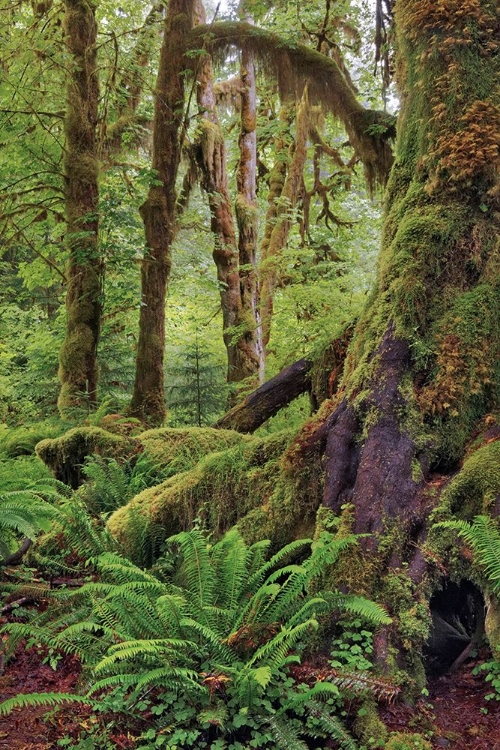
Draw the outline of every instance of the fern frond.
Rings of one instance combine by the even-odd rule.
[[[0,704],[0,716],[8,716],[13,710],[34,707],[47,706],[47,707],[59,705],[66,703],[77,703],[95,706],[95,702],[81,696],[71,694],[59,693],[31,693],[27,694],[20,694],[7,700]]]
[[[289,722],[277,716],[268,717],[266,724],[269,726],[270,732],[277,746],[281,750],[308,750],[308,745],[300,739]]]
[[[477,562],[484,570],[494,593],[500,594],[500,533],[496,522],[491,518],[484,516],[476,516],[471,524],[466,521],[461,520],[447,521],[436,524],[433,528],[451,528],[456,529],[460,536],[471,546]]]
[[[329,592],[327,591],[320,594],[332,609],[339,611],[349,611],[362,617],[374,626],[388,625],[393,621],[382,606],[377,603],[357,595],[342,594],[338,592]]]
[[[226,663],[231,664],[236,661],[236,657],[232,650],[222,640],[219,634],[203,624],[191,618],[183,618],[180,623],[182,628],[186,630],[189,635],[190,631],[192,637],[193,632],[201,636],[204,647],[211,646],[218,658],[223,659]]]
[[[247,586],[247,590],[252,593],[256,591],[262,584],[268,574],[280,565],[283,560],[302,551],[307,547],[311,545],[312,540],[308,539],[296,540],[286,545],[271,557],[269,561],[263,564],[250,578]]]
[[[169,538],[169,542],[178,544],[181,550],[183,561],[182,571],[186,578],[191,596],[191,602],[196,598],[202,609],[205,604],[212,604],[214,600],[214,594],[217,584],[213,568],[210,564],[209,547],[207,540],[201,531],[194,529],[189,532],[182,532]]]
[[[281,667],[288,652],[306,633],[309,629],[317,629],[318,623],[314,618],[309,619],[296,625],[292,628],[284,628],[271,639],[258,648],[246,663],[249,668],[260,661],[264,661],[275,669]]]
[[[333,738],[343,750],[358,750],[359,746],[347,731],[344,726],[341,720],[336,717],[330,712],[326,710],[323,704],[315,700],[312,700],[307,703],[307,710],[326,735]]]

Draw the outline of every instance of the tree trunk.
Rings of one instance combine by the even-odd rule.
[[[279,266],[281,254],[286,245],[290,229],[294,218],[293,214],[299,193],[299,187],[301,183],[307,154],[307,141],[309,121],[307,89],[304,93],[297,109],[295,141],[292,147],[286,175],[279,196],[275,201],[275,206],[270,205],[267,224],[271,231],[265,233],[261,247],[260,288],[260,312],[263,345],[266,350],[270,340],[275,291],[279,278]],[[274,187],[280,186],[278,180]],[[278,170],[276,177],[280,175]]]
[[[155,109],[153,127],[153,176],[147,199],[140,209],[145,228],[146,246],[141,268],[141,302],[134,391],[129,412],[152,426],[163,423],[166,412],[164,393],[163,363],[165,340],[165,306],[166,290],[171,268],[171,246],[177,230],[176,211],[176,181],[181,153],[182,141],[181,131],[184,120],[184,71],[187,66],[184,55],[184,41],[193,24],[193,0],[173,0],[169,4],[165,19],[165,26],[155,93]]]
[[[252,171],[255,179],[255,155],[252,162],[252,117],[249,113],[249,95],[242,89],[241,94],[243,107],[242,118],[246,116],[246,133],[240,137],[241,156],[238,171],[238,195],[236,212],[240,229],[239,252],[233,213],[228,186],[226,148],[216,109],[211,59],[207,54],[200,62],[196,71],[197,83],[197,99],[202,115],[199,123],[198,160],[202,178],[201,183],[208,196],[211,218],[211,227],[215,240],[213,255],[217,269],[223,317],[223,336],[227,354],[227,383],[235,383],[257,374],[259,369],[259,358],[257,348],[257,326],[255,318],[255,300],[256,280],[255,273],[246,268],[241,273],[240,262],[255,264],[255,257],[252,253],[252,245],[255,241],[256,229],[255,186],[252,193]],[[200,2],[197,12],[199,23],[205,23],[205,12]],[[253,122],[253,137],[255,140],[255,126]]]
[[[237,172],[237,184],[236,215],[239,233],[239,273],[242,315],[247,321],[247,329],[241,337],[240,350],[240,367],[242,376],[238,380],[258,375],[258,379],[262,384],[264,377],[264,361],[258,301],[259,294],[256,262],[258,226],[258,210],[256,194],[257,148],[256,125],[256,93],[255,66],[252,53],[244,49],[241,53],[240,75],[241,81],[241,129],[239,139],[240,157]]]
[[[95,5],[79,0],[66,0],[64,26],[65,38],[70,56],[67,92],[67,109],[65,121],[66,147],[64,160],[67,231],[66,238],[69,251],[68,286],[66,301],[67,318],[65,338],[59,356],[61,389],[58,401],[59,410],[63,416],[74,416],[75,411],[87,410],[96,401],[98,376],[96,356],[101,324],[104,265],[98,246],[98,167],[96,134],[98,99],[99,95],[97,70]]]
[[[445,5],[408,0],[395,4],[398,57],[398,81],[402,101],[395,162],[388,185],[384,231],[376,288],[356,329],[337,395],[323,407],[315,431],[310,424],[296,442],[305,457],[313,446],[324,445],[326,468],[324,503],[338,515],[349,509],[353,531],[371,534],[363,543],[364,553],[357,569],[351,560],[349,582],[384,599],[401,631],[409,634],[397,644],[407,666],[416,662],[410,650],[421,648],[427,627],[425,609],[417,609],[428,598],[448,563],[428,544],[429,514],[436,506],[444,507],[438,488],[445,486],[442,497],[450,497],[448,479],[462,463],[466,446],[476,439],[469,452],[499,436],[480,438],[499,408],[500,210],[499,170],[500,134],[499,48],[500,12],[497,2],[478,0],[466,5],[455,0]],[[448,501],[448,511],[463,517],[489,510],[486,496],[473,504],[473,487],[468,485],[465,499]],[[395,598],[394,588],[408,575],[403,602]],[[386,640],[378,639],[379,656],[386,661]]]

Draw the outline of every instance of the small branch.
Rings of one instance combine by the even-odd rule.
[[[17,565],[20,564],[23,558],[26,553],[30,548],[32,544],[32,540],[26,537],[25,537],[19,549],[14,553],[8,557],[3,560],[0,564],[3,566]]]

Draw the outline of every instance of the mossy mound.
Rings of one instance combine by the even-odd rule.
[[[235,446],[245,440],[244,436],[232,430],[221,430],[210,428],[159,428],[142,432],[138,437],[145,451],[160,468],[167,468],[172,475],[191,469],[206,455]]]
[[[500,495],[500,440],[496,440],[479,448],[466,459],[461,469],[442,493],[440,506],[437,513],[439,520],[454,515],[471,521],[475,515],[489,515],[497,499]]]
[[[36,454],[51,470],[56,478],[76,489],[84,480],[81,468],[86,457],[95,454],[110,458],[125,459],[143,450],[148,454],[159,469],[167,468],[170,474],[174,475],[192,468],[207,454],[219,451],[242,442],[245,438],[237,432],[207,428],[184,428],[174,429],[164,428],[145,431],[134,437],[113,428],[108,430],[95,426],[82,426],[70,430],[59,438],[43,440],[36,445]]]
[[[129,503],[115,512],[109,520],[108,527],[127,552],[127,544],[136,537],[135,527],[146,520],[153,527],[162,526],[168,535],[190,527],[197,517],[217,536],[237,523],[244,536],[250,541],[267,537],[279,540],[302,521],[307,514],[297,501],[294,491],[295,483],[284,476],[280,465],[281,457],[291,438],[288,432],[280,432],[264,438],[240,438],[239,443],[220,451],[206,455],[193,468],[172,477],[163,483],[139,494]]]
[[[78,427],[70,430],[59,438],[43,440],[36,445],[36,454],[50,469],[56,478],[75,489],[82,483],[83,479],[81,469],[86,457],[95,454],[111,457],[128,456],[140,447],[138,441],[108,432],[98,427]]]
[[[59,423],[52,424],[48,423],[38,423],[27,426],[20,426],[13,428],[2,427],[0,434],[0,456],[8,458],[15,458],[21,456],[29,456],[34,454],[35,447],[41,440],[49,438],[54,438],[60,435],[68,427]]]

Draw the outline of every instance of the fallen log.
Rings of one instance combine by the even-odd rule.
[[[222,429],[230,429],[244,433],[250,433],[254,431],[277,412],[303,393],[311,389],[310,372],[313,363],[306,359],[302,359],[285,368],[279,373],[247,396],[243,401],[239,403],[218,420],[214,427]]]

